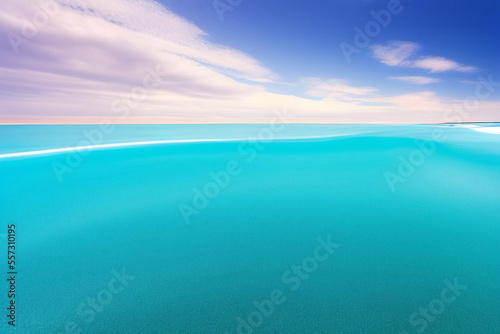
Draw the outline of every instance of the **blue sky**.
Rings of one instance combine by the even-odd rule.
[[[366,23],[374,20],[370,13],[387,9],[388,0],[366,0],[314,1],[292,0],[288,1],[244,0],[231,11],[224,11],[222,22],[218,16],[213,1],[199,0],[188,1],[176,0],[161,0],[164,5],[195,23],[211,35],[213,41],[231,46],[250,54],[289,81],[308,76],[348,77],[351,83],[361,85],[374,85],[398,93],[411,92],[415,88],[387,78],[391,76],[409,75],[414,76],[430,76],[444,80],[432,89],[457,98],[469,93],[470,87],[459,80],[476,80],[478,72],[466,73],[443,72],[437,75],[429,75],[428,71],[421,69],[401,69],[384,66],[374,59],[369,48],[362,49],[361,53],[352,55],[352,62],[348,64],[339,46],[343,42],[353,44],[354,33],[355,25],[363,29]],[[442,56],[465,64],[471,64],[488,73],[499,75],[500,29],[500,2],[493,0],[476,1],[470,0],[446,1],[400,0],[401,12],[391,16],[390,24],[382,29],[378,36],[371,38],[371,44],[378,44],[393,40],[410,41],[421,44],[422,54]]]
[[[0,111],[0,120],[4,122],[84,122],[94,122],[111,117],[117,122],[133,123],[220,122],[260,122],[269,118],[272,110],[287,109],[296,116],[296,121],[337,123],[352,122],[403,123],[448,121],[445,111],[475,100],[463,121],[498,121],[500,102],[500,85],[486,86],[480,82],[500,82],[500,67],[498,63],[500,1],[356,0],[277,1],[251,0],[110,0],[104,3],[96,0],[48,0],[46,8],[31,0],[21,4],[13,0],[7,0],[6,9],[1,15],[0,33],[5,36],[0,46],[3,57],[0,61],[2,97],[5,109]],[[163,67],[162,81],[153,89],[142,88],[141,98],[131,93],[148,74],[148,68]],[[38,30],[35,36],[27,36],[25,27],[30,24]],[[356,48],[356,53],[346,54],[346,47]],[[357,31],[362,30],[363,37],[356,42]],[[378,23],[372,13],[377,13],[382,21]],[[35,21],[36,15],[48,19]],[[35,104],[42,107],[34,111]]]

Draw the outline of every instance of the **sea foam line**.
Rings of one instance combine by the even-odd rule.
[[[49,155],[79,151],[96,150],[112,148],[120,148],[166,144],[189,143],[214,142],[231,142],[248,140],[248,138],[232,138],[228,139],[190,139],[168,140],[148,141],[121,143],[117,143],[93,145],[78,146],[72,147],[50,149],[31,151],[20,152],[0,154],[0,159],[35,156]],[[349,134],[329,135],[321,136],[299,137],[292,137],[276,138],[272,140],[314,139],[323,139],[343,136],[356,135],[354,134]]]
[[[205,142],[216,142],[229,141],[226,139],[185,139],[181,140],[170,140],[148,141],[137,142],[121,143],[104,144],[94,145],[90,145],[71,147],[50,149],[31,151],[20,152],[12,153],[0,154],[0,159],[31,156],[48,155],[62,153],[72,152],[76,151],[95,150],[111,148],[130,147],[153,145],[166,144],[184,143]],[[232,140],[238,140],[237,138]]]

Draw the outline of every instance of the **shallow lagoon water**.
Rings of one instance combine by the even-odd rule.
[[[496,124],[476,125],[287,125],[265,142],[254,141],[268,125],[246,125],[193,125],[117,126],[98,141],[99,145],[75,160],[71,149],[41,153],[38,151],[78,147],[97,126],[0,126],[0,195],[2,224],[15,223],[18,241],[18,333],[72,333],[67,328],[85,333],[406,333],[500,333],[500,209],[500,135]],[[311,262],[317,248],[329,237],[338,246],[324,261]],[[281,291],[281,302],[259,318],[257,304],[262,304],[276,290]],[[72,161],[71,172],[56,173],[53,166],[66,166]],[[218,187],[213,175],[226,175],[230,163],[230,178],[220,177]],[[460,287],[455,295],[448,285],[457,282]],[[293,272],[294,265],[307,267],[307,271]],[[5,234],[1,235],[0,246],[6,248]],[[0,291],[7,291],[7,283],[2,279]],[[402,161],[419,163],[401,168]],[[420,308],[431,309],[422,316]],[[433,134],[442,134],[434,141]]]

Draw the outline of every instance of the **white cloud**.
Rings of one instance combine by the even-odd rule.
[[[463,66],[452,60],[447,59],[442,57],[422,57],[413,62],[412,67],[426,69],[431,71],[429,72],[459,71],[457,72],[470,72],[476,70],[476,68],[471,66]]]
[[[478,68],[471,66],[464,66],[452,60],[447,59],[443,57],[431,57],[429,56],[412,59],[416,54],[421,45],[413,42],[397,41],[391,41],[383,45],[375,45],[371,47],[374,57],[382,63],[391,66],[426,69],[432,72],[443,72],[448,71],[469,72],[476,71]]]
[[[438,82],[442,81],[440,79],[428,77],[420,76],[401,76],[399,77],[390,77],[390,79],[398,80],[403,81],[414,84],[421,85],[429,84]]]
[[[381,62],[387,65],[394,66],[408,66],[411,64],[406,60],[414,55],[420,47],[417,43],[412,42],[396,41],[392,41],[382,45],[375,45],[371,47],[375,57]]]

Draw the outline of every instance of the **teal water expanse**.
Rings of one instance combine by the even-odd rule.
[[[96,125],[52,126],[0,126],[0,252],[7,253],[7,224],[16,224],[17,250],[16,333],[329,333],[441,333],[500,333],[500,133],[497,123],[470,125],[319,125],[292,124],[272,129],[267,124],[235,125],[118,125],[105,134]],[[5,261],[0,272],[1,333],[10,332],[6,315],[8,282],[3,278],[8,269]],[[93,140],[96,147],[76,149]]]

